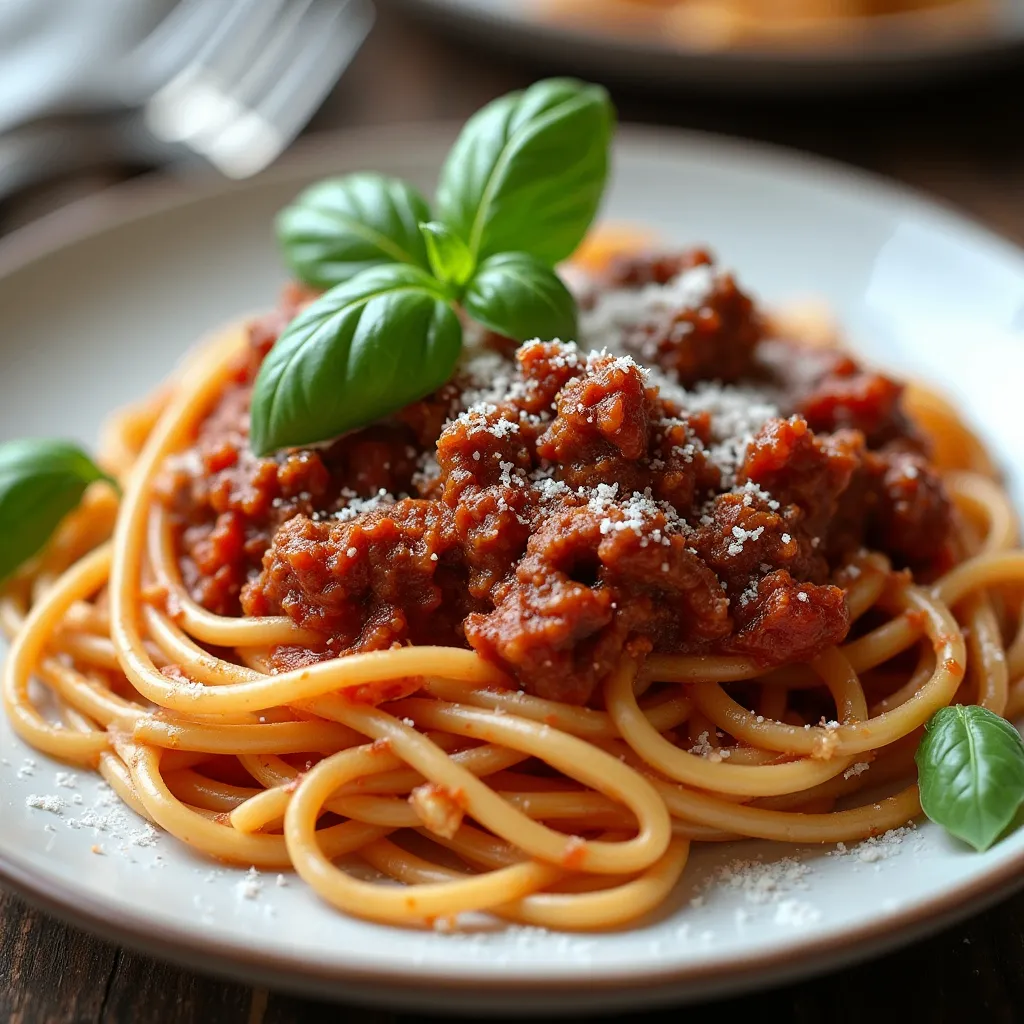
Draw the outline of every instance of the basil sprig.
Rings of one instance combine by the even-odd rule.
[[[434,221],[418,225],[425,239],[430,268],[438,280],[457,289],[466,284],[474,269],[474,259],[466,243],[450,228],[442,222]]]
[[[325,181],[306,190],[277,218],[278,237],[288,265],[301,282],[329,289],[290,324],[268,356],[255,382],[251,410],[250,444],[257,455],[322,441],[369,423],[431,392],[451,376],[461,348],[462,328],[456,309],[513,340],[574,338],[577,306],[553,268],[579,245],[597,211],[606,181],[615,115],[604,89],[571,79],[551,79],[494,101],[469,120],[443,166],[433,216],[426,200],[410,186],[393,178],[365,173]]]
[[[277,234],[288,266],[297,279],[314,287],[325,288],[346,281],[362,271],[381,264],[398,262],[428,268],[427,250],[418,225],[430,217],[428,201],[412,186],[398,179],[371,173],[357,173],[346,177],[326,180],[310,187],[277,216]]]
[[[64,517],[78,505],[85,490],[91,483],[103,479],[113,482],[82,450],[73,444],[52,440],[23,439],[0,444],[0,581],[5,580],[21,565],[40,551]]]
[[[450,153],[441,174],[436,203],[439,216],[465,240],[476,259],[508,251],[525,251],[552,265],[570,255],[580,243],[599,206],[607,176],[614,115],[606,90],[569,79],[550,79],[494,101],[470,118]]]
[[[576,309],[574,299],[560,279],[535,257],[523,252],[508,252],[489,257],[479,267],[468,285],[463,298],[464,307],[470,316],[497,333],[520,340],[536,335],[533,326],[541,321],[548,326],[548,338],[573,339],[576,326]]]
[[[930,720],[916,754],[922,810],[930,819],[980,851],[988,849],[1010,824],[1024,799],[1024,743],[1011,723],[982,707],[957,705],[940,709]]]
[[[446,382],[461,346],[461,326],[437,281],[421,269],[401,264],[388,264],[368,270],[327,292],[320,300],[310,305],[287,327],[265,359],[252,400],[250,442],[256,453],[271,451],[286,440],[291,446],[313,443],[364,424],[401,407]]]

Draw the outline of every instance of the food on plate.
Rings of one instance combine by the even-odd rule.
[[[931,34],[961,32],[990,22],[995,6],[988,0],[534,0],[540,17],[599,31],[616,32],[666,41],[688,49],[722,49],[734,47],[787,47],[858,42],[866,32]]]
[[[132,809],[207,856],[248,867],[296,871],[324,900],[353,915],[399,925],[449,927],[470,911],[555,929],[619,927],[661,906],[684,870],[691,844],[755,837],[786,843],[846,842],[885,833],[923,812],[981,850],[999,838],[1024,798],[1024,744],[1006,719],[1024,711],[1024,640],[1015,516],[982,446],[950,406],[920,386],[909,390],[843,351],[819,309],[768,311],[705,249],[650,249],[651,237],[590,231],[607,177],[614,115],[603,89],[559,78],[497,100],[470,119],[445,165],[434,204],[400,180],[364,173],[313,185],[279,216],[278,233],[293,278],[275,310],[219,332],[188,356],[161,390],[112,417],[95,462],[74,445],[33,439],[0,447],[1,618],[13,641],[3,671],[4,706],[18,735],[47,755],[98,771]],[[365,865],[404,885],[365,880]]]

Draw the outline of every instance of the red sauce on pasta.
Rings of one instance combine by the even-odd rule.
[[[901,386],[835,351],[808,348],[771,336],[750,298],[699,249],[683,254],[621,260],[581,296],[581,345],[529,343],[517,349],[495,336],[476,341],[448,386],[386,420],[325,445],[256,459],[247,445],[248,396],[261,360],[304,296],[290,290],[279,312],[253,325],[250,350],[188,451],[167,464],[159,488],[175,524],[185,582],[195,599],[216,614],[285,615],[324,638],[309,648],[278,648],[272,657],[280,668],[407,643],[468,646],[496,662],[532,694],[585,704],[630,641],[666,653],[747,654],[766,666],[807,659],[844,638],[850,626],[844,592],[832,582],[835,570],[865,544],[926,575],[950,563],[950,506],[922,444],[900,412]]]

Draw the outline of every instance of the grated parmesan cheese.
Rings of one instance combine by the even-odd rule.
[[[263,883],[259,873],[253,865],[248,871],[241,881],[237,883],[236,890],[240,897],[249,900],[255,900],[260,896],[263,890]]]
[[[25,802],[28,807],[45,811],[58,815],[62,815],[65,807],[65,802],[62,797],[55,795],[40,795],[32,794],[26,798]]]
[[[698,310],[712,295],[717,279],[715,269],[708,265],[700,265],[683,271],[665,284],[650,283],[638,289],[623,288],[605,292],[598,296],[592,308],[581,312],[580,321],[580,336],[585,344],[597,348],[617,349],[624,335],[640,325],[655,322],[661,317],[683,310]],[[689,324],[677,324],[680,338],[691,328]]]
[[[838,843],[835,850],[830,852],[829,856],[855,860],[862,863],[877,864],[899,854],[905,842],[912,838],[916,839],[914,852],[921,852],[924,843],[912,821],[905,826],[894,828],[878,836],[867,838],[851,848],[842,843]]]
[[[814,906],[804,901],[789,899],[780,902],[777,907],[772,922],[778,925],[802,928],[810,926],[820,920],[821,912]]]
[[[793,890],[804,890],[808,888],[807,877],[811,872],[809,866],[792,857],[783,857],[776,861],[765,861],[761,859],[745,860],[737,859],[720,866],[705,880],[704,891],[720,888],[741,893],[746,901],[755,904],[779,904],[785,896]]]
[[[757,541],[764,532],[764,527],[760,526],[752,530],[746,530],[738,526],[734,526],[731,531],[732,535],[735,539],[728,547],[727,551],[730,556],[736,556],[743,552],[746,540],[752,540]]]
[[[364,512],[394,504],[397,498],[381,487],[375,495],[368,498],[360,498],[352,489],[344,488],[341,492],[340,497],[346,504],[333,515],[335,519],[342,522],[350,521]],[[427,453],[433,459],[433,453]],[[436,458],[433,462],[436,466]]]

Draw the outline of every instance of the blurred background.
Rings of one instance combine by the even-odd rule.
[[[731,134],[796,148],[889,176],[954,205],[1015,242],[1024,243],[1024,0],[0,0],[0,256],[23,251],[19,231],[59,237],[69,209],[116,211],[118,184],[131,180],[243,180],[350,127],[438,119],[462,120],[491,98],[550,74],[576,73],[609,86],[623,121]],[[14,1006],[14,1020],[139,1020],[151,1005],[178,1006],[181,1021],[337,1021],[336,1008],[280,999],[179,971],[77,935],[0,892],[0,1006]],[[904,993],[907,1019],[916,1019],[919,986],[906,984],[907,977],[923,978],[950,1019],[1010,1020],[991,1008],[1024,998],[1020,899],[901,953],[839,975],[757,999],[784,1018],[808,1022],[876,1014],[878,994]],[[367,1013],[353,1020],[389,1020],[388,1015]]]
[[[579,73],[610,86],[623,120],[741,135],[817,152],[903,180],[963,208],[1011,238],[1024,242],[1024,151],[1019,101],[1024,92],[1024,0],[0,0],[0,238],[58,208],[140,174],[243,179],[262,170],[319,135],[350,126],[439,118],[462,119],[492,97],[550,73]]]

